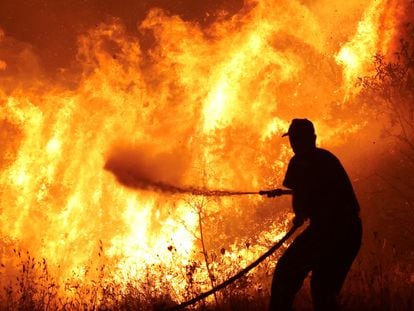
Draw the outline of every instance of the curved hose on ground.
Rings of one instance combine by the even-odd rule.
[[[185,302],[179,304],[173,307],[165,309],[172,311],[180,310],[197,302],[211,295],[227,286],[235,281],[240,278],[258,265],[282,246],[285,241],[290,238],[291,235],[296,231],[299,226],[294,224],[291,229],[286,233],[284,237],[275,244],[255,261],[245,268],[230,278],[206,292],[205,292],[194,298]]]

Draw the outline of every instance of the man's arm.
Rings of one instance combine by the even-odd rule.
[[[296,194],[293,190],[289,189],[275,189],[271,190],[263,190],[258,193],[262,195],[267,195],[267,197],[272,198],[277,196],[286,195],[293,195],[292,202],[293,210],[295,214],[295,216],[293,220],[293,224],[298,227],[302,225],[304,221],[308,218],[308,216],[306,212],[306,199],[300,195]]]

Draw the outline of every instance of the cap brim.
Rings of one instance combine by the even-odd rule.
[[[282,137],[284,137],[289,135],[289,133],[286,133],[281,136]]]

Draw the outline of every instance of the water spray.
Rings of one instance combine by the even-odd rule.
[[[182,162],[163,157],[160,155],[155,155],[147,156],[143,153],[137,153],[136,149],[121,148],[114,150],[105,163],[104,169],[112,173],[123,186],[134,189],[160,192],[171,194],[188,194],[198,196],[218,197],[229,196],[252,195],[265,195],[269,197],[274,197],[288,194],[292,194],[291,190],[281,189],[277,189],[257,191],[242,191],[211,189],[200,187],[182,185],[182,174],[184,169],[175,168],[174,164]]]
[[[198,196],[213,196],[218,197],[229,196],[252,195],[266,195],[270,197],[292,194],[292,190],[283,189],[279,189],[255,191],[243,191],[221,190],[214,190],[189,186],[178,186],[168,183],[160,181],[155,181],[127,171],[112,170],[112,172],[120,183],[129,188],[154,191],[172,194],[188,194]],[[107,167],[105,168],[111,170],[111,169]]]

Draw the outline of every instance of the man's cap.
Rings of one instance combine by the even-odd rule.
[[[289,135],[302,136],[315,135],[315,132],[313,124],[310,120],[306,119],[293,119],[289,127],[288,132],[282,135],[282,137],[289,136]]]

